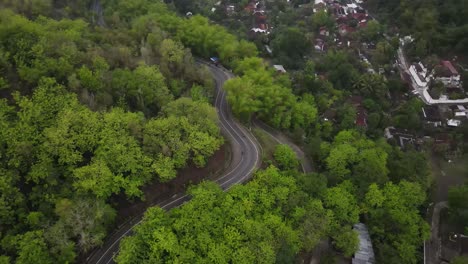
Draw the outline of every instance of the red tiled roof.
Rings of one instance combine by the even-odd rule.
[[[348,99],[350,103],[354,105],[355,106],[359,106],[361,105],[363,101],[363,97],[362,96],[354,95],[356,96],[352,96]]]
[[[449,61],[442,61],[442,64],[449,70],[452,75],[459,75],[458,71],[454,68],[453,64]]]
[[[353,13],[349,15],[351,16],[351,17],[357,20],[361,20],[366,18],[367,16],[366,14],[362,13]]]
[[[356,29],[345,24],[340,24],[339,27],[340,30],[344,32],[342,33],[348,33],[355,32],[356,30]]]

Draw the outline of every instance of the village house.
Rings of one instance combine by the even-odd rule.
[[[313,12],[316,13],[323,10],[323,11],[327,12],[327,8],[325,3],[322,1],[323,2],[317,1],[316,2],[313,6]]]
[[[452,127],[458,127],[462,125],[463,123],[468,121],[468,109],[464,108],[466,107],[462,105],[453,105],[449,107],[450,114],[447,121],[447,126]]]
[[[336,110],[337,109],[329,108],[323,113],[322,117],[323,121],[328,121],[334,123],[336,120],[337,113]]]
[[[463,118],[468,119],[468,110],[465,106],[461,105],[457,105],[455,106],[451,106],[451,109],[454,117],[457,118]]]
[[[461,124],[461,120],[455,119],[448,119],[447,122],[447,126],[450,127],[459,127]]]
[[[258,7],[260,3],[253,0],[251,0],[244,9],[246,11],[250,13],[253,13]]]
[[[319,31],[319,35],[324,36],[329,36],[330,34],[329,30],[325,27],[321,26],[323,27],[320,27]]]
[[[233,16],[231,15],[235,14],[235,6],[233,5],[227,5],[226,8],[226,14],[229,16]]]
[[[441,65],[436,66],[436,67],[433,74],[436,81],[440,81],[441,82],[445,85],[451,87],[460,87],[461,84],[460,79],[460,75],[453,65],[450,61],[443,61],[442,60]]]
[[[316,51],[322,52],[325,51],[325,41],[323,39],[319,38],[318,37],[315,41],[314,47]]]
[[[399,129],[392,127],[387,127],[385,130],[384,135],[386,139],[390,142],[392,142],[392,141],[399,146],[402,150],[410,148],[418,148],[421,143],[422,145],[422,140],[418,139],[415,135],[411,134],[408,130],[404,129]]]
[[[285,73],[287,72],[284,67],[283,65],[273,65],[273,66],[276,71],[276,72],[281,73]]]
[[[420,87],[427,87],[428,85],[429,78],[428,77],[428,71],[426,67],[420,62],[416,64],[412,64],[409,69],[411,76],[415,83]]]
[[[339,35],[343,36],[347,35],[356,31],[356,29],[347,25],[348,24],[340,24],[338,27],[338,31]]]

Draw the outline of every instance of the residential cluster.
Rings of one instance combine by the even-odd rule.
[[[366,10],[359,5],[363,1],[353,1],[351,0],[343,2],[328,0],[316,0],[313,4],[313,12],[316,13],[322,11],[329,13],[335,20],[337,27],[337,34],[331,34],[330,32],[335,30],[326,26],[320,27],[315,42],[315,49],[318,51],[326,51],[327,47],[325,44],[328,37],[333,37],[333,41],[339,48],[340,46],[351,47],[353,43],[356,46],[360,46],[355,42],[354,42],[350,35],[361,28],[365,28],[370,20],[372,20]]]

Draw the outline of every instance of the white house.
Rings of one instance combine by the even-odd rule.
[[[409,70],[412,78],[416,83],[419,87],[427,87],[428,85],[428,81],[427,72],[428,72],[426,67],[420,62],[418,64],[414,64],[410,66]]]

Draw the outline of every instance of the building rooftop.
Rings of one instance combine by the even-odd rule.
[[[354,256],[352,260],[352,264],[371,264],[375,263],[375,257],[372,245],[372,243],[367,227],[362,223],[358,223],[353,226],[354,230],[358,231],[359,239],[359,247],[358,251],[354,254]]]
[[[460,75],[459,74],[458,72],[450,61],[442,61],[442,65],[447,69],[448,69],[450,73],[454,76]]]
[[[412,134],[407,130],[403,129],[398,129],[393,127],[389,127],[385,129],[384,135],[387,140],[394,139],[397,144],[403,149],[407,148],[406,147],[406,146],[411,145],[415,146],[422,142],[416,136]]]
[[[276,71],[284,73],[286,73],[286,71],[283,65],[273,65],[273,67],[274,67]]]

